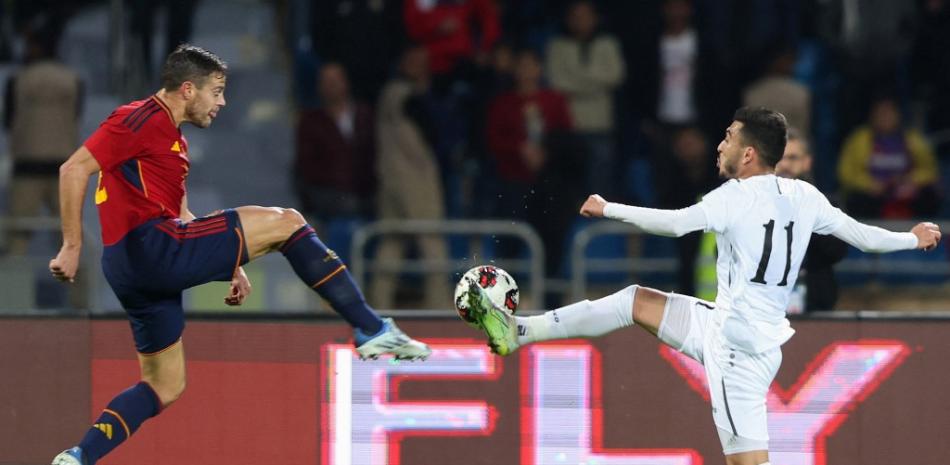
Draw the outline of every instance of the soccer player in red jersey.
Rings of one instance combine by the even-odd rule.
[[[98,208],[104,246],[102,260],[103,272],[130,319],[141,370],[141,381],[114,397],[77,446],[54,457],[53,465],[92,465],[129,437],[146,419],[153,417],[180,397],[185,387],[185,361],[182,339],[184,324],[181,291],[211,281],[230,281],[229,305],[241,305],[252,289],[241,265],[271,252],[282,252],[300,278],[322,296],[354,329],[356,349],[362,358],[375,358],[386,353],[407,360],[425,359],[431,352],[427,345],[407,337],[389,318],[380,318],[368,305],[338,256],[318,239],[313,229],[295,209],[248,206],[219,211],[197,219],[188,208],[186,182],[189,169],[188,145],[179,127],[185,122],[207,129],[224,106],[227,65],[213,53],[192,45],[182,45],[169,55],[161,72],[162,88],[153,96],[118,107],[60,168],[60,185],[63,246],[48,266],[56,279],[72,282],[78,269],[82,237],[81,220],[83,199],[90,175],[99,172],[94,201]]]

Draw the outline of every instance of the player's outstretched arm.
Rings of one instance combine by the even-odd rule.
[[[941,237],[940,229],[936,224],[927,222],[920,223],[913,227],[910,232],[892,232],[879,227],[864,224],[846,215],[841,224],[831,233],[836,237],[865,252],[880,253],[914,249],[931,250],[935,248]]]
[[[706,226],[706,216],[697,204],[684,209],[674,210],[653,209],[608,202],[601,195],[594,194],[589,196],[582,206],[579,213],[583,216],[594,218],[604,217],[621,221],[632,224],[649,233],[657,235],[679,237],[694,231],[704,230]]]
[[[57,279],[63,281],[73,282],[78,268],[82,241],[82,208],[89,177],[100,170],[100,166],[89,150],[82,146],[60,167],[59,187],[60,209],[63,239],[63,244],[57,256],[50,261],[49,268],[53,276]]]

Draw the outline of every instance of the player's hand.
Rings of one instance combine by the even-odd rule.
[[[79,266],[80,251],[80,247],[63,245],[57,256],[50,261],[49,265],[49,269],[53,277],[60,281],[73,283]]]
[[[251,292],[252,288],[248,278],[242,267],[239,267],[238,270],[233,277],[230,283],[230,292],[228,296],[224,298],[224,302],[228,305],[233,306],[240,306]]]
[[[579,212],[582,216],[590,218],[600,218],[604,216],[604,209],[607,203],[607,202],[604,198],[597,194],[591,194],[581,207],[580,212]]]
[[[912,228],[911,232],[917,236],[918,240],[918,244],[917,248],[927,251],[934,249],[941,239],[941,233],[938,225],[928,222],[922,222]]]

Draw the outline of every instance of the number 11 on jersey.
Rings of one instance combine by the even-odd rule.
[[[751,282],[765,285],[768,284],[765,280],[765,275],[771,255],[772,249],[772,236],[775,224],[775,219],[770,219],[768,223],[764,224],[765,232],[763,247],[763,252],[759,262],[756,275],[751,280]],[[787,240],[786,257],[786,262],[782,280],[776,285],[780,286],[786,286],[788,276],[791,266],[790,258],[792,247],[794,221],[790,221],[785,227]]]

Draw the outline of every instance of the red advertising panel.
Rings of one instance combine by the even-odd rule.
[[[184,340],[188,361],[188,387],[182,399],[142,427],[134,437],[99,464],[279,464],[364,465],[507,464],[691,465],[723,463],[700,367],[635,327],[595,340],[574,340],[526,347],[507,359],[492,355],[476,332],[454,320],[434,319],[402,322],[404,330],[431,343],[435,351],[427,362],[360,361],[351,349],[349,328],[340,323],[190,322]],[[943,437],[950,428],[948,321],[796,321],[797,334],[784,348],[783,365],[769,395],[772,465],[873,465],[950,463],[950,447]],[[40,464],[77,440],[113,395],[137,381],[137,366],[127,323],[115,321],[4,320],[0,328],[1,369],[11,379],[0,384],[0,464]]]

